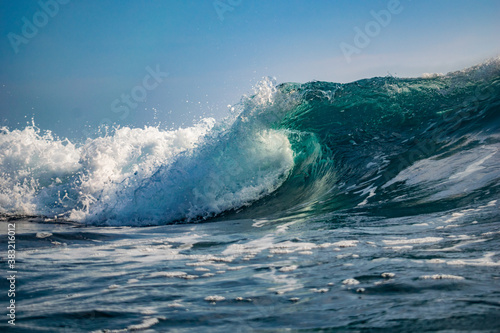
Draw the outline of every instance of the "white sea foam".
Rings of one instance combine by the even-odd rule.
[[[351,278],[347,279],[346,279],[342,281],[342,284],[347,285],[358,285],[360,282],[358,280]]]
[[[155,277],[170,277],[168,278],[177,277],[183,277],[187,276],[187,273],[178,271],[172,271],[170,272],[157,272],[150,274],[150,277],[154,278]]]
[[[473,149],[465,150],[453,155],[444,157],[438,156],[420,160],[403,170],[395,177],[381,187],[384,189],[391,185],[399,182],[403,182],[407,185],[413,185],[428,186],[434,189],[435,193],[427,197],[424,201],[435,201],[443,198],[461,195],[465,192],[470,192],[485,186],[497,177],[499,171],[498,162],[500,158],[498,146],[494,144],[490,144]]]
[[[225,297],[217,295],[212,295],[214,296],[209,296],[205,297],[205,301],[212,302],[222,301],[225,300]]]
[[[432,243],[441,241],[444,238],[440,237],[425,237],[423,238],[405,239],[387,240],[383,240],[383,242],[387,245],[396,245],[413,244],[417,244]]]
[[[43,133],[34,126],[28,126],[24,129],[10,131],[5,128],[0,128],[0,213],[8,214],[31,215],[40,214],[37,202],[37,194],[41,189],[51,185],[55,186],[67,177],[78,171],[81,167],[79,163],[80,155],[75,145],[68,140],[60,140],[54,137],[50,131]],[[57,201],[60,197],[52,197],[50,201]]]
[[[360,241],[354,240],[345,240],[337,242],[331,244],[331,246],[340,247],[338,248],[356,247],[359,242]]]
[[[309,290],[313,291],[311,292],[320,293],[325,293],[329,291],[329,288],[313,288]]]
[[[289,272],[297,269],[299,267],[296,265],[292,265],[290,266],[286,266],[279,269],[280,272]]]
[[[420,276],[420,279],[431,279],[436,280],[443,279],[462,280],[464,280],[464,278],[460,276],[444,274],[437,274],[433,275],[428,275]]]
[[[144,330],[151,327],[156,324],[160,322],[159,321],[157,318],[147,318],[141,323],[136,325],[132,325],[128,326],[127,330],[133,331]]]
[[[0,129],[0,214],[62,216],[71,220],[94,224],[134,225],[157,224],[177,220],[187,220],[209,217],[227,210],[245,206],[271,193],[283,183],[294,164],[294,155],[286,133],[269,129],[254,121],[251,126],[242,127],[240,118],[226,131],[213,129],[215,121],[208,117],[192,127],[174,130],[163,130],[157,127],[133,128],[124,127],[116,129],[106,136],[87,140],[78,146],[66,139],[62,140],[47,132],[43,133],[33,125],[21,130]],[[262,97],[262,104],[269,99]]]
[[[36,234],[36,238],[46,238],[52,236],[52,233],[48,232],[39,232]]]

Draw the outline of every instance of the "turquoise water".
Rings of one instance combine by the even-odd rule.
[[[499,222],[500,146],[500,69],[496,60],[454,73],[409,79],[389,77],[368,79],[346,84],[322,82],[276,84],[269,79],[260,83],[254,95],[243,98],[224,122],[205,119],[189,129],[120,128],[82,142],[71,142],[30,125],[22,130],[2,129],[0,144],[0,208],[5,232],[9,223],[16,225],[16,330],[21,331],[74,332],[141,331],[208,332],[285,331],[497,331],[500,327]],[[4,319],[0,325],[11,328]]]

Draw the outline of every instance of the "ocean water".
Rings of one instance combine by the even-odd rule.
[[[20,130],[0,129],[0,208],[2,232],[5,236],[10,225],[15,225],[16,263],[15,327],[9,324],[6,310],[0,328],[22,332],[142,332],[353,331],[482,331],[500,331],[500,58],[473,67],[444,75],[428,75],[418,78],[375,77],[346,84],[319,82],[278,84],[265,78],[250,96],[244,96],[227,119],[218,122],[207,117],[192,127],[169,130],[158,127],[101,129],[103,134],[77,143],[30,125]],[[7,272],[7,238],[2,236],[0,256]],[[0,285],[7,292],[9,281],[3,278]],[[9,306],[5,291],[1,303]]]

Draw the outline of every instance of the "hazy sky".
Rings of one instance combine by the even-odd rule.
[[[500,54],[500,1],[470,1],[458,0],[428,1],[404,0],[376,1],[212,0],[184,1],[136,0],[0,0],[0,124],[12,128],[22,127],[34,116],[39,128],[50,129],[60,136],[77,137],[88,135],[88,125],[93,130],[101,123],[111,122],[124,125],[139,126],[161,122],[166,127],[187,125],[200,116],[222,117],[227,114],[227,105],[237,103],[242,95],[252,93],[252,87],[264,76],[276,77],[278,82],[304,82],[315,80],[346,82],[373,76],[418,76],[426,72],[446,72],[468,67]]]

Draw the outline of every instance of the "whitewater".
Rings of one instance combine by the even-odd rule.
[[[331,82],[280,83],[264,78],[251,94],[232,107],[230,116],[219,121],[207,117],[188,128],[168,129],[157,126],[138,128],[118,126],[98,130],[95,135],[80,141],[60,137],[33,124],[20,129],[0,128],[0,220],[6,231],[8,223],[16,226],[17,303],[16,331],[81,332],[167,331],[186,332],[196,329],[209,332],[284,331],[498,331],[500,310],[500,251],[500,58],[494,58],[476,66],[447,74],[428,74],[418,78],[377,77],[344,84]],[[2,262],[7,262],[7,253],[1,253]],[[7,248],[7,240],[2,237],[1,246]],[[8,330],[5,320],[0,326]]]

